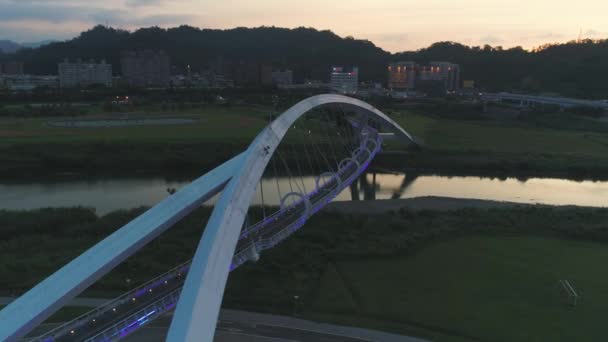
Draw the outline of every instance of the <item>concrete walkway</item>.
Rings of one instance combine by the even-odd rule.
[[[291,317],[266,314],[225,309],[220,312],[220,320],[224,322],[229,321],[244,323],[266,325],[270,325],[278,327],[287,327],[293,330],[309,331],[348,338],[358,339],[370,341],[393,342],[424,342],[421,339],[373,330],[322,323],[315,322]]]
[[[242,341],[270,342],[285,341],[364,341],[399,342],[425,342],[425,340],[412,337],[388,333],[380,331],[315,322],[292,317],[258,313],[237,310],[223,309],[220,314],[215,341],[235,342]],[[143,328],[128,337],[125,341],[137,342],[144,341],[149,342],[164,341],[172,317],[171,313],[151,323],[151,325]],[[106,303],[109,299],[80,297],[72,300],[68,306],[89,307],[93,308]],[[57,324],[44,324],[27,336],[37,336],[59,325]],[[7,305],[15,298],[9,297],[0,297],[0,305]]]

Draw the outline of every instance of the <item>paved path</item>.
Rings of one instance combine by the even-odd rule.
[[[216,331],[215,342],[341,342],[368,342],[372,341],[385,342],[426,342],[423,340],[411,337],[387,333],[379,331],[320,323],[305,320],[291,317],[264,314],[233,310],[222,310]],[[167,316],[155,321],[149,326],[141,329],[124,340],[131,342],[159,342],[164,341],[171,317]]]
[[[77,297],[68,303],[67,306],[84,307],[89,307],[93,308],[101,306],[107,302],[112,299],[95,298]],[[0,297],[0,305],[7,305],[15,299],[14,297]]]
[[[420,339],[373,330],[321,323],[290,317],[225,309],[221,311],[214,341],[219,342],[350,342],[367,342],[371,341],[386,342],[426,342]],[[130,342],[159,342],[164,341],[172,318],[172,313],[150,323],[150,325],[140,329],[124,340]],[[80,306],[93,306],[97,303],[104,303],[107,299],[91,298],[77,298],[73,301]],[[58,324],[44,324],[27,336],[37,336],[56,327]],[[0,297],[0,304],[9,302],[14,298]]]

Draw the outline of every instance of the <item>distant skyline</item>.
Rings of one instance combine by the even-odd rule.
[[[72,38],[95,25],[102,24],[129,30],[152,26],[171,27],[185,24],[203,28],[224,29],[238,27],[276,26],[292,28],[302,26],[323,30],[328,29],[341,36],[352,36],[359,39],[367,39],[383,49],[393,52],[418,49],[439,41],[456,41],[467,45],[520,46],[528,49],[547,43],[564,42],[577,39],[581,29],[583,38],[599,39],[608,37],[608,0],[583,0],[575,2],[548,0],[512,0],[508,1],[488,0],[461,0],[456,3],[443,0],[412,1],[408,0],[319,0],[297,1],[271,0],[225,0],[221,1],[177,0],[108,0],[101,2],[78,0],[0,0],[0,39],[28,42],[50,39],[61,40]]]

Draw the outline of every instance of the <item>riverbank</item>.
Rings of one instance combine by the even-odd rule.
[[[422,210],[437,211],[451,211],[465,209],[489,209],[493,208],[502,209],[529,206],[537,206],[532,204],[498,201],[458,198],[430,196],[404,199],[392,199],[368,201],[333,202],[328,205],[324,210],[331,213],[369,215],[379,215],[402,210],[418,211]]]
[[[247,145],[238,143],[146,143],[140,144],[99,142],[95,143],[51,144],[0,145],[0,178],[17,180],[68,175],[77,175],[81,177],[120,177],[137,175],[154,176],[169,176],[177,178],[185,178],[199,176],[212,169],[246,149]],[[371,170],[389,169],[420,173],[434,173],[446,175],[470,175],[525,178],[542,177],[608,180],[608,159],[604,157],[578,155],[514,153],[457,152],[426,150],[418,151],[388,151],[377,156],[370,166]],[[301,147],[295,146],[285,149],[297,152],[283,156],[286,162],[295,167]]]

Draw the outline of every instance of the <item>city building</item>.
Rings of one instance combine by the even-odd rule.
[[[123,77],[125,81],[129,86],[142,88],[153,87],[168,87],[171,80],[171,69],[169,56],[163,51],[143,50],[141,51],[132,51],[124,52],[121,57],[121,68]]]
[[[30,92],[36,88],[45,87],[54,89],[58,87],[58,76],[46,76],[24,75],[5,75],[0,78],[0,83],[7,89],[12,92]]]
[[[403,61],[389,64],[388,69],[389,76],[388,79],[388,88],[392,90],[400,91],[407,90],[411,90],[415,88],[417,75],[417,66],[415,62],[407,61]]]
[[[282,89],[297,90],[305,90],[324,91],[326,92],[330,90],[330,83],[325,83],[320,80],[306,80],[302,84],[281,85],[277,86]]]
[[[272,73],[272,66],[267,64],[262,64],[255,62],[241,60],[237,62],[221,62],[219,70],[219,74],[223,75],[228,79],[233,81],[235,86],[257,86],[264,85],[268,86],[273,84]]]
[[[264,86],[269,86],[273,85],[272,68],[272,66],[267,64],[262,64],[259,66],[260,78],[260,84]]]
[[[413,90],[435,96],[445,95],[446,92],[451,92],[460,88],[460,69],[459,65],[449,62],[431,62],[426,66],[422,66],[410,61],[402,61],[389,64],[388,69],[388,86],[394,94],[402,94],[409,93]]]
[[[19,62],[8,62],[4,63],[0,63],[0,75],[22,75],[24,74],[23,67],[23,63]]]
[[[364,99],[367,99],[374,96],[387,96],[387,89],[383,88],[382,83],[378,82],[362,82],[359,86],[356,95]]]
[[[419,70],[419,80],[425,82],[440,82],[445,90],[446,91],[453,91],[460,88],[460,70],[459,65],[448,62],[430,62],[429,66],[421,67]]]
[[[358,87],[358,67],[353,67],[352,69],[348,69],[341,67],[333,67],[331,71],[330,78],[330,87],[333,92],[343,94],[356,94]]]
[[[75,62],[69,62],[67,59],[63,62],[58,64],[59,78],[59,84],[61,88],[86,87],[92,85],[102,85],[108,87],[112,87],[112,66],[104,61],[103,59],[99,64],[92,60],[88,62],[82,62],[80,59]]]
[[[272,81],[274,85],[281,86],[292,85],[293,83],[293,72],[290,70],[285,70],[281,71],[273,71],[272,74]]]

